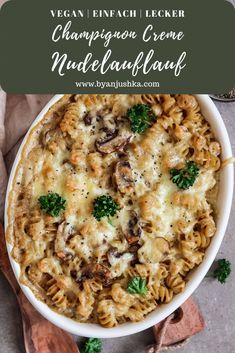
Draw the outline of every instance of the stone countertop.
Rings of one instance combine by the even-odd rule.
[[[235,208],[235,198],[234,196],[232,210],[229,223],[223,243],[216,258],[227,257],[232,263],[233,271],[227,283],[223,285],[212,279],[205,279],[194,293],[193,297],[200,307],[206,323],[206,329],[192,338],[190,342],[185,348],[180,350],[181,353],[196,353],[200,352],[207,353],[231,353],[235,352],[235,303],[234,295],[235,291],[235,222],[234,214]],[[22,336],[21,318],[17,302],[9,285],[2,274],[0,272],[0,353],[25,353]],[[144,353],[146,346],[154,341],[151,329],[139,333],[128,337],[103,340],[103,349],[102,353]],[[233,150],[233,155],[235,155],[235,102],[231,103],[227,103],[215,102],[215,103],[221,114],[228,130]],[[75,340],[79,341],[79,337]]]

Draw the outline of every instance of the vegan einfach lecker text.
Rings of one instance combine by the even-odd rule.
[[[109,9],[111,10],[106,9],[80,10],[76,9],[72,10],[70,9],[60,10],[62,9],[54,10],[52,8],[51,13],[52,17],[64,18],[82,18],[86,17],[99,18],[118,18],[116,17],[123,18],[140,18],[144,17],[149,18],[177,18],[185,16],[185,11],[182,9],[151,9],[145,10],[129,9],[119,10]]]
[[[9,223],[6,239],[13,245],[12,255],[21,268],[20,282],[31,289],[36,297],[58,312],[80,322],[98,323],[105,327],[113,327],[123,323],[140,321],[162,304],[169,303],[173,297],[184,290],[190,271],[198,266],[202,261],[216,229],[216,218],[215,205],[217,198],[221,148],[203,114],[195,96],[183,94],[173,95],[165,94],[117,95],[65,95],[55,104],[29,134],[15,176],[8,209]]]

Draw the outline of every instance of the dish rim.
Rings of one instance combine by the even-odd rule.
[[[216,256],[225,234],[230,212],[231,211],[234,181],[233,164],[227,164],[221,173],[220,188],[219,196],[222,200],[221,209],[223,209],[223,215],[219,214],[216,232],[201,264],[194,270],[189,279],[183,292],[176,295],[170,303],[162,305],[151,313],[147,315],[145,319],[137,323],[129,322],[113,328],[105,328],[97,324],[89,323],[81,323],[56,312],[43,302],[37,299],[29,287],[23,285],[19,282],[20,266],[11,256],[12,245],[6,242],[9,259],[15,276],[24,294],[37,311],[52,323],[73,334],[89,337],[108,338],[120,337],[130,335],[146,329],[156,324],[161,321],[173,312],[189,298],[199,285],[208,271],[213,261]],[[222,156],[223,160],[232,157],[232,152],[231,145],[226,127],[218,110],[209,95],[195,94],[206,120],[208,120],[217,138],[222,146]],[[23,148],[31,131],[43,118],[49,109],[51,107],[65,95],[56,95],[51,99],[37,116],[29,128],[16,155],[10,174],[6,193],[4,223],[6,232],[8,221],[9,196],[14,178]],[[221,188],[223,184],[223,191]]]

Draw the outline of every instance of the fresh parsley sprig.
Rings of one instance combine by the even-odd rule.
[[[120,211],[120,207],[119,206],[113,199],[110,195],[103,195],[98,197],[94,200],[93,207],[93,216],[99,221],[102,219],[100,218],[106,217],[108,218],[108,222],[112,225],[111,215],[112,216],[114,216],[119,209]]]
[[[98,338],[88,338],[84,344],[82,351],[82,353],[100,353],[102,349],[102,341]]]
[[[231,272],[231,264],[229,260],[223,259],[219,259],[217,262],[217,266],[213,272],[207,274],[207,277],[213,277],[219,281],[220,283],[224,284],[229,276]]]
[[[139,277],[132,277],[128,283],[127,291],[131,294],[135,294],[146,295],[148,290],[148,289],[146,285],[146,279]]]
[[[155,115],[152,111],[149,105],[143,104],[137,104],[127,110],[127,116],[129,119],[131,123],[131,130],[135,133],[142,133],[149,127],[153,125],[156,120],[156,116]]]
[[[199,169],[197,165],[194,161],[187,161],[186,164],[185,168],[179,169],[175,169],[175,168],[170,170],[171,178],[172,182],[176,184],[180,189],[184,189],[185,190],[192,186],[194,183],[199,173]]]
[[[57,193],[54,193],[50,192],[46,195],[42,196],[39,197],[38,201],[41,209],[48,214],[54,217],[55,217],[59,216],[60,212],[65,209],[66,201],[66,200]]]

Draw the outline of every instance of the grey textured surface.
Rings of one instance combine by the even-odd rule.
[[[193,296],[196,302],[200,305],[206,324],[206,329],[201,333],[192,338],[190,342],[185,348],[180,350],[181,353],[235,353],[235,347],[235,271],[234,269],[229,280],[225,285],[221,285],[213,280],[205,279],[196,291]],[[17,303],[10,287],[0,272],[0,353],[25,353],[23,345],[21,319]],[[151,329],[138,334],[123,338],[103,340],[103,353],[143,353],[147,345],[153,342],[153,338]],[[235,223],[234,215],[235,207],[234,201],[229,223],[223,243],[216,258],[224,257],[228,258],[232,263],[235,270]],[[221,103],[215,102],[223,118],[228,130],[233,149],[233,155],[235,155],[235,103]]]

